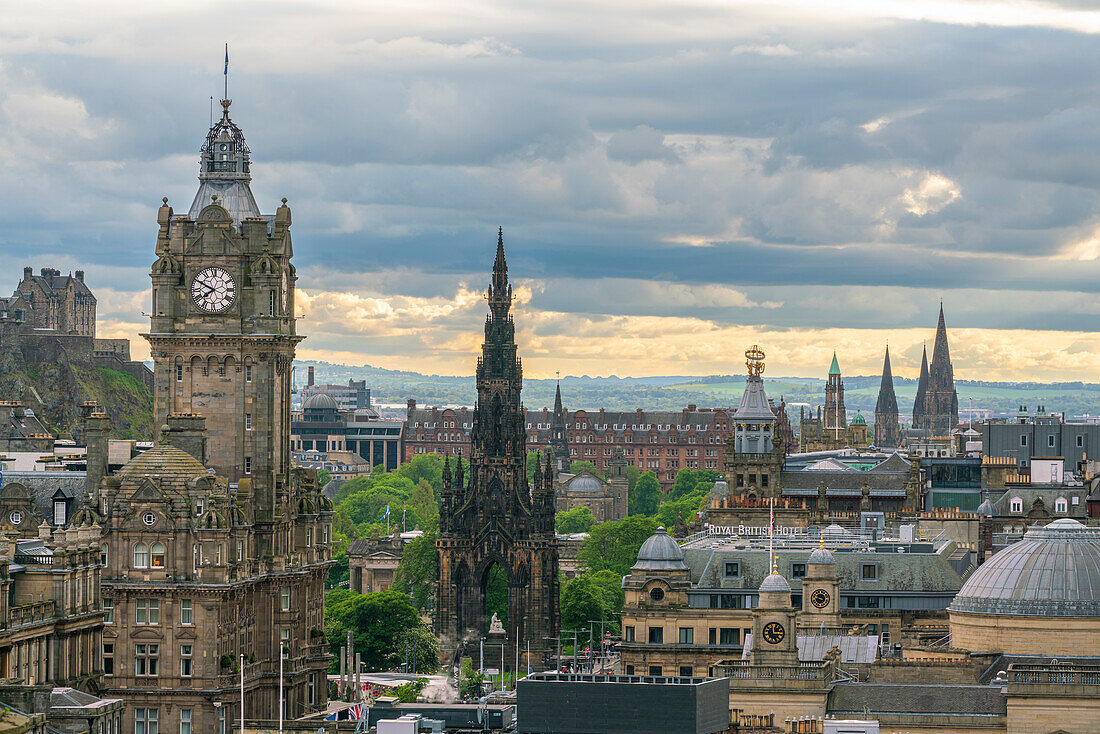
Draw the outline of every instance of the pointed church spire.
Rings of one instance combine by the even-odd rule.
[[[838,362],[837,356],[834,350],[831,366],[829,371],[829,375],[840,375],[841,373]]]
[[[929,368],[927,354],[927,348],[925,344],[923,351],[922,360],[916,393],[914,401],[913,416],[913,428],[923,428],[923,420],[925,413],[925,396],[928,388],[929,374]]]
[[[560,381],[559,381],[556,388],[555,403],[554,409],[555,415],[559,414],[563,411],[563,407],[560,388]]]
[[[941,301],[933,354],[929,370],[925,402],[927,406],[925,419],[934,435],[945,436],[958,425],[958,400],[955,388],[942,301]]]
[[[895,448],[900,447],[901,441],[897,402],[895,393],[888,344],[885,353],[880,389],[875,409],[874,441],[876,446]]]

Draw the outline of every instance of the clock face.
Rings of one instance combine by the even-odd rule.
[[[764,626],[762,633],[763,639],[770,644],[778,644],[785,638],[785,629],[780,623],[772,622]]]
[[[233,277],[225,270],[215,267],[209,267],[199,272],[194,278],[191,285],[192,297],[194,302],[201,310],[212,313],[224,311],[231,305],[235,297],[235,283]]]
[[[823,589],[816,589],[811,593],[810,600],[813,606],[819,609],[824,608],[829,605],[831,598],[827,590]]]

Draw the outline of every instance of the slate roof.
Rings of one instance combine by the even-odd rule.
[[[862,714],[866,711],[871,714],[918,714],[1005,716],[1007,712],[1007,701],[999,686],[839,683],[830,691],[826,709],[828,714]]]
[[[799,662],[821,662],[834,647],[840,649],[842,663],[872,663],[878,658],[879,637],[875,635],[841,635],[816,634],[812,635],[798,635],[796,642]],[[750,633],[745,636],[742,659],[750,659],[753,645],[753,635]]]
[[[41,516],[45,518],[53,518],[53,496],[59,490],[72,497],[69,516],[73,516],[82,507],[86,478],[86,473],[81,471],[34,471],[30,472],[3,472],[3,486],[18,483],[26,487],[32,496],[34,504]]]
[[[899,591],[955,594],[962,585],[962,579],[943,553],[879,553],[847,552],[838,550],[833,553],[841,589],[845,591],[866,591],[880,594],[889,591]],[[756,591],[771,571],[767,550],[693,548],[689,546],[683,549],[684,561],[689,568],[693,588]],[[812,549],[795,551],[776,549],[776,566],[788,577],[791,563],[807,563]],[[878,580],[866,582],[862,577],[862,563],[878,563]],[[725,561],[739,561],[740,575],[732,578],[724,576]],[[801,579],[787,579],[795,591],[801,588]]]
[[[749,376],[739,405],[734,414],[734,418],[738,420],[752,420],[775,421],[775,415],[768,401],[762,378],[758,376]]]

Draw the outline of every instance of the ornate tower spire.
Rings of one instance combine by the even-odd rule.
[[[549,444],[555,458],[555,463],[558,471],[567,471],[569,466],[569,450],[567,438],[567,424],[565,412],[562,401],[559,381],[556,389],[555,402]]]
[[[901,441],[897,402],[893,382],[889,351],[888,345],[886,348],[880,388],[875,410],[875,434],[874,439],[876,446],[895,448],[900,447]]]
[[[950,355],[942,301],[941,301],[932,361],[929,371],[927,392],[925,398],[927,409],[925,419],[930,430],[936,435],[946,435],[958,425],[958,400],[953,377],[953,368]]]
[[[833,438],[838,440],[840,432],[845,430],[847,426],[846,413],[844,402],[844,388],[837,357],[834,350],[825,390],[824,423],[824,428],[833,432]]]
[[[240,225],[243,220],[250,217],[260,217],[261,213],[250,189],[250,152],[241,130],[230,118],[229,111],[232,101],[226,98],[221,100],[223,111],[221,119],[210,128],[200,151],[200,161],[199,188],[187,215],[193,220],[197,220],[200,212],[214,200],[229,212],[235,225]]]
[[[504,251],[502,226],[498,230],[498,242],[491,283],[486,296],[489,303],[493,319],[500,320],[507,318],[510,309],[512,298],[512,290],[508,277],[508,270]]]

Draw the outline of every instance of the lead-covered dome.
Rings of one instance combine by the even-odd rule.
[[[603,491],[603,485],[593,476],[586,474],[582,474],[569,481],[567,489],[572,492],[591,493],[598,493]]]
[[[631,571],[679,571],[688,570],[684,560],[683,550],[675,540],[668,535],[664,527],[660,525],[654,535],[650,536],[642,545],[639,550],[636,562]]]
[[[1004,615],[1040,615],[1046,617],[1079,617],[1100,616],[1100,530],[1090,528],[1073,519],[1059,519],[1043,527],[1029,529],[1022,540],[998,552],[976,569],[957,594],[948,610],[955,612]]]
[[[317,393],[308,397],[303,403],[303,410],[329,410],[333,411],[338,410],[338,405],[334,399],[330,395],[323,393]]]
[[[808,559],[808,564],[822,564],[835,565],[835,560],[831,551],[823,547],[819,547],[812,552]]]

